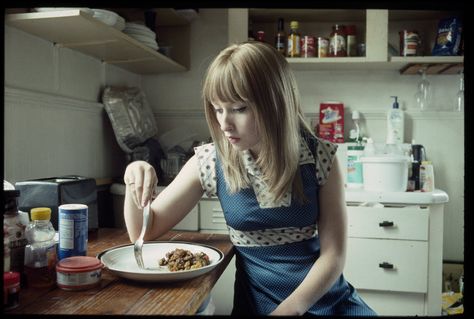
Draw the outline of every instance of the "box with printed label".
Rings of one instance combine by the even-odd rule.
[[[318,130],[318,136],[324,139],[334,143],[344,143],[344,104],[340,102],[322,102],[320,105],[319,119]]]

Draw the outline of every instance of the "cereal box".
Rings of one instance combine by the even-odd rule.
[[[344,143],[344,104],[340,102],[322,102],[320,105],[318,132],[318,136],[324,139],[334,143]]]

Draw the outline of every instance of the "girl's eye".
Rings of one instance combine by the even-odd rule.
[[[215,113],[218,113],[220,114],[224,111],[221,109],[214,109]]]
[[[246,106],[242,106],[244,107],[241,107],[233,109],[233,111],[237,113],[241,113],[246,112],[244,111],[248,108]]]

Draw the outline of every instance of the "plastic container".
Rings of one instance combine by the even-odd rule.
[[[55,285],[56,279],[56,271],[55,267],[57,262],[56,243],[54,239],[55,235],[55,229],[50,221],[51,215],[51,209],[46,207],[40,207],[31,209],[31,221],[25,230],[26,237],[29,243],[25,248],[25,273],[27,278],[28,286],[33,287],[50,287]]]
[[[347,155],[347,188],[363,188],[363,170],[362,163],[360,160],[363,155],[364,157],[364,146],[360,145],[353,146],[348,146]]]
[[[408,166],[409,158],[404,156],[371,156],[369,157],[361,157],[361,160],[363,168],[363,183],[365,191],[386,192],[404,192],[407,190],[408,172]]]
[[[103,265],[98,258],[87,256],[75,256],[73,257],[69,257],[62,260],[56,265],[57,277],[57,284],[59,288],[66,290],[84,290],[93,288],[100,285],[101,273]]]
[[[403,143],[404,139],[404,112],[399,108],[399,104],[397,100],[397,96],[392,96],[395,100],[393,104],[391,109],[387,112],[387,131],[386,144],[399,144]]]
[[[15,308],[19,306],[20,282],[20,274],[17,272],[4,272],[3,292],[4,296],[4,310],[7,310]]]
[[[85,256],[87,253],[88,229],[88,206],[83,204],[65,204],[58,207],[59,223],[59,240],[58,259],[61,260],[61,259],[73,256]]]

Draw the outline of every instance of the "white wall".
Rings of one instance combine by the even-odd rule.
[[[342,101],[346,107],[346,138],[352,125],[351,112],[355,110],[361,111],[363,131],[377,142],[384,142],[386,135],[386,111],[393,105],[390,96],[398,96],[400,105],[406,112],[405,142],[409,143],[414,139],[417,143],[425,145],[429,159],[434,163],[436,179],[436,187],[446,191],[450,197],[450,202],[446,204],[444,230],[444,260],[463,260],[464,256],[463,250],[464,208],[463,204],[464,182],[464,115],[451,111],[457,89],[458,75],[427,76],[434,89],[434,105],[431,111],[421,112],[416,108],[414,97],[419,76],[400,75],[397,71],[295,71],[296,76],[302,98],[302,105],[309,122],[317,117],[320,102],[328,100]],[[191,69],[185,73],[168,74],[143,77],[143,87],[156,114],[160,134],[176,127],[181,127],[188,132],[192,130],[202,139],[207,139],[209,135],[202,108],[200,93],[201,82],[206,68],[219,51],[227,45],[227,9],[207,9],[200,11],[199,18],[193,22],[191,30]]]
[[[209,135],[202,110],[200,91],[202,78],[206,68],[214,56],[227,45],[227,9],[201,9],[198,18],[191,24],[191,66],[188,72],[155,75],[142,77],[114,67],[104,65],[98,60],[69,49],[58,49],[51,43],[10,27],[5,27],[5,152],[4,173],[5,179],[12,181],[66,174],[77,174],[93,177],[120,176],[123,172],[125,158],[115,140],[110,123],[99,101],[102,88],[106,85],[142,86],[155,113],[160,134],[177,127],[196,132],[200,139],[206,139]],[[435,90],[435,107],[441,111],[421,113],[414,107],[414,93],[418,76],[402,76],[398,72],[376,71],[327,72],[297,71],[296,75],[302,97],[303,107],[309,121],[317,116],[319,102],[327,100],[341,100],[346,106],[346,134],[351,127],[350,112],[357,108],[362,114],[364,131],[381,143],[385,137],[385,112],[391,105],[390,95],[399,95],[400,104],[406,111],[406,143],[413,139],[426,147],[428,156],[435,166],[436,186],[449,194],[450,200],[445,209],[444,244],[444,260],[463,260],[464,208],[463,204],[464,184],[464,116],[448,111],[457,89],[457,75],[428,76]]]
[[[12,182],[21,180],[75,174],[96,178],[122,176],[126,157],[117,144],[108,118],[100,102],[102,89],[106,85],[118,85],[139,86],[141,78],[137,75],[102,63],[97,59],[69,49],[55,47],[52,43],[11,27],[5,26],[5,145],[4,178]]]

